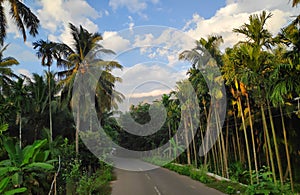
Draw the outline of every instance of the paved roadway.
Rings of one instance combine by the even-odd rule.
[[[151,170],[143,171],[143,169],[137,167],[141,167],[146,164],[143,162],[139,162],[137,166],[136,160],[134,160],[135,163],[130,164],[140,171],[127,171],[132,169],[128,168],[127,170],[121,169],[115,169],[117,180],[112,182],[112,195],[219,195],[224,194],[214,189],[209,188],[203,184],[197,181],[193,180],[186,176],[180,175],[174,172],[168,170],[164,168],[159,168]]]

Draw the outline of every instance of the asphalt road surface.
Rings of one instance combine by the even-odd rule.
[[[163,168],[159,168],[152,170],[144,171],[141,167],[139,171],[129,171],[121,169],[115,169],[115,173],[117,177],[117,180],[112,182],[112,195],[219,195],[224,194],[214,189],[210,188],[199,182],[191,179],[189,177],[181,175]]]

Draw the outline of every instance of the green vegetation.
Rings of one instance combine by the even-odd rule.
[[[153,149],[168,143],[170,148],[160,152],[166,157],[173,158],[175,163],[168,164],[161,158],[145,159],[159,165],[166,164],[165,167],[229,194],[294,194],[300,191],[300,155],[299,140],[300,110],[299,106],[300,86],[300,16],[296,17],[289,25],[283,26],[281,32],[274,36],[266,28],[266,23],[273,15],[264,11],[262,13],[251,15],[248,22],[232,31],[247,38],[222,52],[219,48],[223,41],[222,37],[214,35],[196,40],[195,47],[179,54],[178,59],[187,61],[192,65],[187,72],[188,78],[177,82],[176,89],[155,102],[132,105],[128,113],[120,113],[120,121],[127,122],[127,116],[142,124],[161,118],[161,114],[150,117],[149,111],[152,106],[163,105],[166,109],[166,120],[159,131],[149,136],[139,136],[130,134],[120,127],[113,116],[117,102],[121,102],[124,97],[115,88],[115,84],[122,80],[113,74],[113,70],[123,68],[118,62],[96,59],[98,68],[103,72],[97,82],[95,100],[96,113],[106,132],[117,143],[124,148],[145,151]],[[38,40],[32,44],[42,65],[48,68],[44,75],[33,74],[32,78],[15,74],[11,67],[20,63],[14,57],[5,57],[4,52],[8,46],[4,44],[7,27],[4,2],[8,3],[11,16],[26,41],[26,29],[32,37],[38,34],[39,20],[22,1],[0,1],[0,30],[0,194],[110,194],[109,182],[114,179],[112,175],[112,167],[100,161],[89,151],[79,138],[80,128],[85,121],[80,120],[80,114],[90,112],[81,109],[81,105],[72,100],[84,100],[86,94],[81,91],[76,97],[71,95],[76,74],[92,77],[85,57],[98,56],[94,53],[111,54],[115,52],[104,48],[98,42],[103,39],[100,33],[91,33],[83,27],[69,24],[73,45],[45,40]],[[179,99],[189,92],[188,87],[190,82],[197,96],[195,100],[200,110],[199,115],[193,114],[196,110],[191,99],[183,103]],[[221,132],[213,147],[208,150],[207,142],[212,142],[211,137],[204,138],[211,128]],[[223,125],[218,112],[223,97],[227,97],[226,119]],[[227,180],[218,181],[207,173],[213,173],[221,176]],[[184,133],[179,137],[175,136],[178,127],[183,127]],[[209,91],[207,80],[214,84],[214,91]],[[297,6],[300,0],[292,0],[292,6]],[[199,156],[198,150],[207,150],[203,156]],[[58,72],[52,72],[52,65],[57,65]],[[217,75],[213,68],[221,69],[221,75]],[[75,121],[71,110],[77,110]],[[145,129],[133,129],[137,134]],[[225,84],[224,90],[220,90],[223,80]],[[200,123],[195,129],[194,120]],[[216,100],[216,105],[211,105],[212,100]],[[178,139],[184,140],[184,143],[178,143]],[[208,75],[203,75],[204,70]]]
[[[175,167],[168,165],[170,169],[206,183],[206,177],[194,171],[190,167],[200,168],[205,167],[209,172],[219,175],[232,181],[242,183],[247,186],[247,193],[244,186],[240,191],[250,194],[286,194],[299,193],[299,189],[295,188],[300,182],[300,174],[298,166],[300,158],[299,153],[299,134],[297,130],[300,123],[299,112],[300,81],[298,76],[300,72],[299,49],[300,38],[299,17],[283,28],[279,34],[273,35],[265,28],[267,22],[273,15],[264,11],[260,14],[250,15],[249,22],[232,31],[246,37],[245,41],[236,43],[232,48],[226,48],[223,54],[218,47],[222,44],[222,37],[216,36],[209,36],[207,40],[203,38],[198,41],[193,49],[184,51],[179,55],[179,59],[191,62],[191,68],[187,71],[188,79],[177,83],[176,90],[162,96],[161,100],[154,101],[156,103],[160,102],[166,107],[167,115],[166,122],[156,134],[137,138],[124,133],[120,130],[118,142],[140,150],[147,150],[161,146],[169,143],[169,148],[162,152],[164,157],[171,157],[183,150],[183,145],[178,144],[178,137],[174,136],[180,125],[184,127],[185,133],[181,135],[180,139],[185,141],[185,151],[173,161],[188,167]],[[191,115],[194,109],[190,101],[183,103],[179,101],[180,96],[185,93],[187,80],[191,83],[197,95],[200,112],[200,116]],[[132,106],[129,112],[124,114],[133,116],[136,121],[144,125],[149,119],[149,103],[141,103],[136,106]],[[204,141],[206,133],[210,132],[210,128],[219,130],[221,132],[216,142],[209,151],[202,156],[197,155],[199,150],[204,150],[207,146]],[[227,96],[227,110],[225,120],[222,126],[217,108],[222,104],[221,98]],[[232,193],[237,186],[215,182],[215,187],[222,186],[223,192]],[[160,165],[166,164],[160,157],[145,160]],[[209,90],[206,81],[210,79],[216,86],[211,93]],[[225,83],[225,90],[223,91],[217,86],[223,78]],[[218,76],[212,70],[212,66],[220,69],[222,75]],[[199,121],[199,126],[195,132],[193,121]],[[212,99],[216,100],[214,107],[210,109]],[[205,61],[210,56],[215,59]],[[203,71],[210,74],[203,76]],[[205,140],[211,142],[210,137]],[[192,138],[186,135],[191,134]]]
[[[5,27],[1,28],[0,37],[0,42],[2,46],[0,53],[0,140],[0,194],[80,194],[110,194],[110,182],[113,178],[112,173],[112,167],[102,162],[89,151],[79,138],[80,119],[75,122],[72,115],[72,109],[78,105],[72,105],[72,87],[76,73],[83,74],[88,71],[83,71],[82,63],[87,55],[94,52],[113,53],[113,51],[107,50],[97,43],[103,37],[98,33],[91,33],[81,26],[70,25],[71,34],[74,40],[74,44],[69,46],[65,44],[39,40],[33,43],[33,47],[37,52],[37,57],[41,59],[41,65],[48,67],[44,75],[33,74],[32,78],[15,74],[10,67],[20,64],[15,58],[2,56],[8,45],[3,46],[3,41],[5,37]],[[107,62],[97,58],[99,66],[103,73],[97,84],[97,114],[105,121],[113,106],[111,100],[118,101],[122,100],[122,95],[114,90],[115,83],[120,80],[110,72],[116,68],[123,68],[118,62]],[[37,34],[38,19],[29,11],[25,17],[21,14],[25,21],[15,20],[20,29],[25,32],[22,21],[30,31],[31,36]],[[54,72],[49,68],[55,63],[59,68],[64,67],[63,71]],[[25,5],[16,0],[17,5],[12,1],[10,6],[20,8]],[[114,123],[104,125],[106,132],[112,131]],[[28,7],[22,7],[23,11]],[[115,99],[110,98],[114,94]],[[23,34],[25,40],[27,35]]]

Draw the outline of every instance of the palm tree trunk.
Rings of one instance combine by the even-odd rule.
[[[189,110],[190,125],[192,136],[193,151],[194,155],[195,166],[197,169],[197,153],[195,141],[195,135],[194,131],[192,116],[189,108],[188,112]]]
[[[170,120],[169,119],[167,125],[168,123],[168,128],[169,140],[171,140],[171,133]],[[170,149],[169,153],[169,157],[170,159],[172,154],[170,153],[172,153]],[[169,142],[169,147],[172,148],[171,142]]]
[[[235,112],[233,112],[234,116],[235,129],[236,135],[237,146],[239,157],[239,159],[242,163],[243,164],[242,156],[241,151],[240,140],[239,136],[239,132],[237,124],[236,116]]]
[[[52,115],[51,100],[51,87],[50,72],[50,66],[48,66],[48,85],[49,101],[49,124],[50,138],[50,142],[52,142],[53,138],[52,122]]]
[[[273,179],[275,184],[277,184],[276,178],[276,174],[275,169],[273,158],[273,154],[271,146],[269,134],[267,126],[266,119],[264,111],[264,107],[261,103],[261,112],[262,116],[263,126],[265,133],[267,141],[269,157],[271,164]]]
[[[254,159],[255,168],[256,176],[257,183],[259,183],[258,170],[257,158],[256,151],[256,147],[254,134],[253,125],[251,112],[249,99],[248,94],[249,93],[246,93],[246,97],[247,105],[249,112],[249,120],[251,133],[252,143],[252,147]]]
[[[77,109],[76,124],[75,140],[75,149],[77,157],[79,153],[79,136],[80,120],[80,110],[79,112],[80,108],[79,103],[78,101]]]
[[[217,126],[219,130],[221,139],[221,147],[223,155],[220,157],[223,157],[223,172],[222,170],[224,177],[229,178],[228,165],[226,151],[224,140],[224,137],[222,131],[222,127],[221,127],[219,115],[216,109],[215,108],[215,113],[217,122]]]
[[[21,150],[22,147],[22,118],[21,111],[20,109],[19,116],[19,146]]]
[[[188,133],[187,120],[185,116],[184,121],[185,134],[185,138],[187,153],[187,162],[189,166],[191,163],[190,150],[189,146]]]
[[[225,144],[226,157],[228,158],[229,143],[229,121],[227,116],[226,121],[226,138],[225,143],[226,145]]]
[[[289,151],[287,138],[285,125],[282,109],[281,105],[279,106],[280,110],[280,113],[281,117],[282,125],[284,140],[285,147],[287,159],[288,168],[290,179],[291,188],[294,193],[294,187],[293,182],[292,171],[291,167],[290,156]]]
[[[241,98],[239,96],[238,101],[238,102],[240,109],[240,115],[241,113],[242,122],[244,133],[245,141],[247,156],[248,160],[248,164],[250,179],[250,184],[253,185],[252,173],[251,160],[250,152],[249,147],[248,141],[246,128],[245,123],[244,115],[241,102]]]
[[[272,119],[272,114],[270,106],[269,100],[267,100],[268,111],[270,120],[271,127],[273,138],[274,145],[275,149],[275,153],[277,161],[278,169],[280,178],[281,186],[282,188],[283,186],[283,173],[282,168],[280,155],[279,153],[277,141],[276,134],[274,126],[273,117]]]
[[[234,156],[235,161],[238,161],[237,154],[237,150],[235,138],[236,137],[232,136],[232,142],[233,146]]]

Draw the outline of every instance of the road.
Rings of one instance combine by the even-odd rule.
[[[164,168],[157,168],[157,169],[145,171],[139,170],[141,171],[129,171],[121,169],[115,169],[117,180],[112,182],[112,195],[219,195],[224,194],[214,189],[209,188],[203,184],[197,181],[193,180],[186,176],[180,175],[174,172],[168,170]]]

